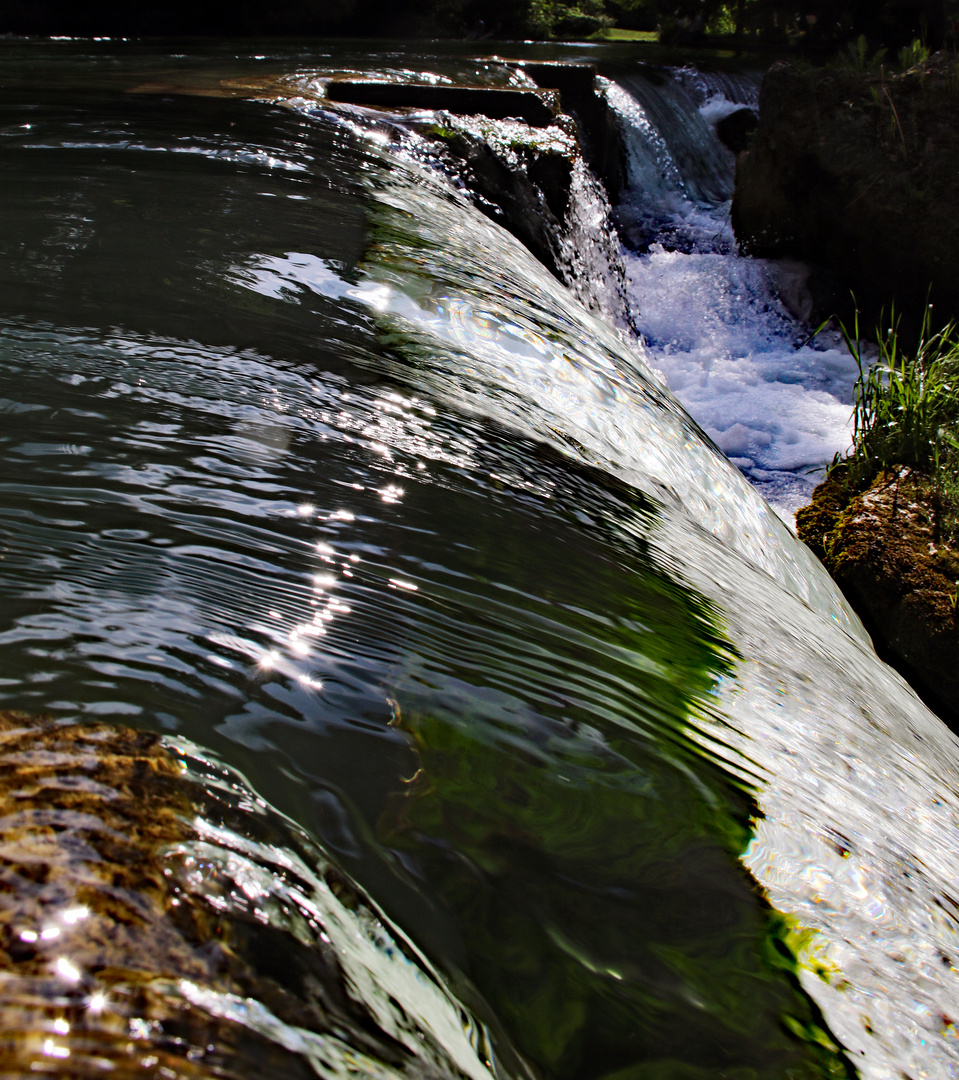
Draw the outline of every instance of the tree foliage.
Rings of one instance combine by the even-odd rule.
[[[694,25],[708,32],[756,36],[776,40],[827,47],[864,36],[873,44],[898,48],[918,38],[936,49],[943,43],[952,24],[959,15],[959,6],[952,0],[607,0],[607,9],[616,16],[618,24],[650,29],[656,26],[675,25],[687,30]]]
[[[646,29],[673,26],[686,33],[727,33],[829,48],[864,35],[873,47],[901,48],[917,38],[937,49],[948,36],[950,26],[959,16],[959,0],[277,0],[266,6],[259,0],[198,0],[189,6],[151,0],[133,6],[125,0],[18,0],[0,10],[0,33],[107,34],[347,34],[371,37],[461,36],[484,37],[586,37],[610,25]]]

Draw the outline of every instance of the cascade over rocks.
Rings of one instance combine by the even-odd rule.
[[[476,207],[511,233],[590,309],[602,313],[623,329],[634,329],[627,299],[625,273],[611,221],[607,191],[614,196],[623,185],[623,157],[617,121],[603,93],[597,92],[595,64],[491,59],[493,63],[507,66],[524,75],[526,87],[470,86],[336,76],[324,82],[326,101],[389,110],[433,110],[436,118],[424,123],[411,116],[405,121],[433,146],[426,154],[469,194]]]
[[[826,315],[848,302],[851,289],[870,328],[881,310],[893,302],[907,320],[919,316],[929,288],[941,322],[959,311],[959,160],[959,132],[954,121],[959,100],[959,61],[941,52],[903,74],[832,69],[806,71],[790,63],[776,63],[767,74],[761,91],[759,124],[748,150],[739,157],[731,222],[745,253],[766,257],[792,256],[820,265],[828,274],[828,287],[816,299]]]
[[[550,128],[536,128],[517,120],[492,122],[485,118],[441,114],[421,132],[441,146],[439,158],[445,172],[462,185],[478,209],[515,236],[559,280],[565,283],[587,308],[604,314],[624,329],[631,326],[623,263],[610,219],[609,203],[601,186],[589,170],[581,153],[577,126],[572,117],[561,114]]]
[[[544,138],[518,122],[498,127],[459,121],[449,116],[445,122],[430,127],[427,133],[442,143],[446,150],[448,171],[458,174],[481,210],[513,233],[556,276],[562,280],[557,242],[561,234],[570,198],[574,157],[577,153],[575,134],[567,125],[554,127]]]
[[[426,87],[437,92],[430,101],[440,109],[433,122],[412,125],[439,150],[436,155],[445,172],[464,188],[477,208],[515,236],[541,263],[570,288],[587,308],[604,314],[623,329],[634,329],[626,292],[625,270],[611,218],[607,191],[618,192],[623,182],[622,151],[615,117],[603,94],[597,93],[595,65],[554,62],[506,61],[539,88],[532,90],[503,90],[499,95],[484,87],[469,88],[472,97],[456,96],[464,87]],[[518,111],[508,116],[510,101],[522,101],[526,95],[553,108],[548,125],[538,115],[528,118]],[[362,80],[334,80],[327,85],[327,96],[335,100],[353,100],[351,87],[375,85]],[[407,90],[421,91],[419,84],[378,84],[390,89],[389,105],[410,105]],[[336,97],[344,86],[347,97]]]

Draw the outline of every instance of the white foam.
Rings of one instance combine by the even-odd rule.
[[[676,167],[663,136],[646,110],[621,87],[611,87],[606,96],[619,117],[630,155],[629,193],[616,212],[622,236],[641,247],[658,238],[643,254],[625,253],[632,316],[669,388],[733,463],[739,467],[791,527],[796,509],[808,502],[827,465],[851,446],[851,414],[858,369],[835,330],[809,341],[812,304],[805,289],[805,267],[741,257],[730,224],[730,203],[708,203],[692,197],[685,177],[675,180]],[[735,78],[680,69],[673,73],[695,102],[696,117],[664,115],[659,120],[670,125],[703,118],[711,131],[718,120],[743,107],[754,107],[759,86],[747,77]],[[631,87],[653,91],[633,79]]]
[[[834,331],[807,343],[810,330],[792,315],[779,296],[800,293],[794,268],[714,250],[732,247],[725,207],[684,216],[683,225],[702,234],[700,249],[688,254],[654,245],[646,255],[627,255],[627,271],[634,316],[671,390],[727,456],[753,481],[790,524],[797,507],[806,504],[827,463],[850,447],[852,402],[858,367]]]
[[[751,107],[739,102],[732,101],[720,94],[712,94],[699,108],[700,113],[707,122],[713,126],[726,117],[745,108]]]

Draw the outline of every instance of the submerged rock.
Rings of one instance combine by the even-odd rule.
[[[0,921],[0,1073],[6,1076],[53,1072],[73,1076],[277,1077],[344,1076],[488,1077],[484,1029],[471,1023],[408,945],[398,940],[359,889],[325,858],[306,834],[260,799],[239,776],[187,744],[133,729],[0,712],[0,887],[4,895]]]
[[[872,635],[878,651],[903,674],[952,728],[959,731],[959,620],[956,600],[959,593],[959,554],[941,539],[937,525],[938,506],[935,489],[929,479],[905,467],[879,476],[866,486],[850,483],[846,469],[839,467],[817,488],[811,504],[796,514],[798,534],[825,564]]]
[[[765,257],[792,256],[824,266],[833,278],[832,292],[821,301],[828,315],[837,303],[848,305],[850,288],[871,327],[882,307],[894,302],[908,318],[921,312],[931,283],[933,300],[943,319],[959,312],[959,153],[959,129],[954,122],[959,99],[959,60],[942,52],[903,74],[835,69],[805,70],[784,62],[771,67],[761,90],[759,124],[748,150],[738,160],[732,223],[744,252]]]

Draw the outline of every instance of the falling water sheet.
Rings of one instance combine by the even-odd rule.
[[[530,273],[531,292],[497,300],[495,274],[459,278],[448,238],[441,247],[433,222],[451,210],[431,201],[426,188],[400,188],[387,196],[388,222],[373,249],[373,276],[385,284],[376,309],[404,340],[412,364],[426,364],[445,394],[470,401],[520,428],[622,476],[661,506],[653,527],[643,529],[653,560],[709,599],[738,660],[690,712],[690,729],[735,773],[754,784],[759,812],[744,861],[773,904],[815,934],[801,940],[802,980],[863,1075],[882,1077],[894,1069],[948,1077],[958,1060],[952,1017],[959,1003],[953,963],[958,939],[951,898],[956,888],[953,849],[959,822],[955,784],[957,740],[875,656],[826,574],[787,532],[746,532],[730,542],[703,512],[703,477],[715,469],[728,520],[758,497],[706,442],[662,473],[659,455],[670,442],[671,407],[648,404],[657,391],[639,358],[568,305],[553,308],[542,283]],[[536,308],[539,333],[531,335],[522,313]],[[697,495],[685,499],[685,476]]]

